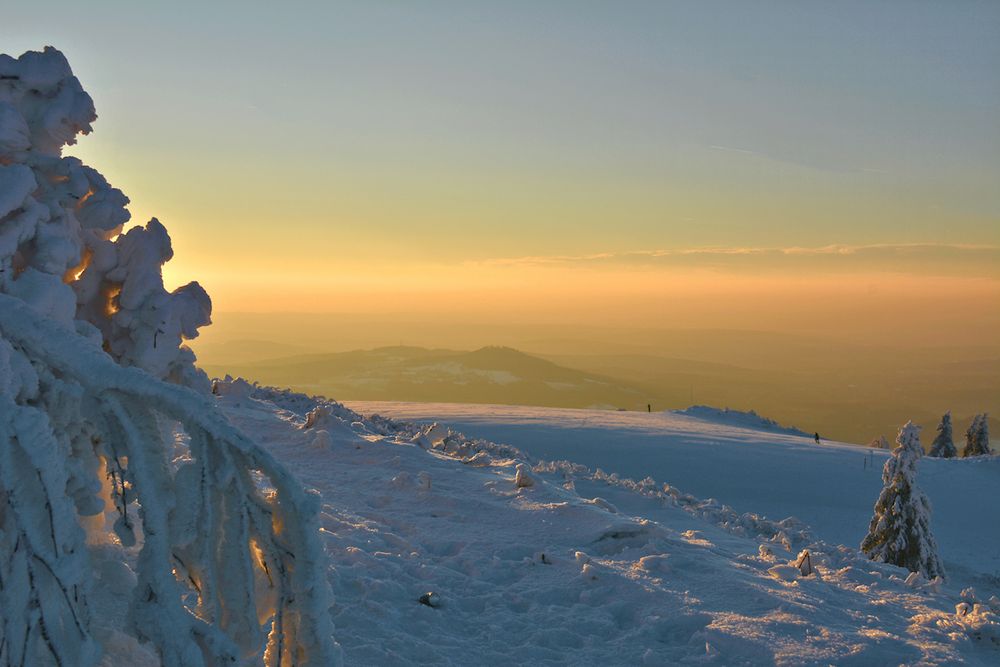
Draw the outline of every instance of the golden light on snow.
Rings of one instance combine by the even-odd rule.
[[[90,189],[79,199],[76,205],[76,209],[79,210],[85,204],[87,200],[93,196],[95,190]]]
[[[250,552],[256,564],[265,574],[269,582],[273,585],[270,572],[265,559],[264,553],[259,544],[255,539],[251,538],[249,542],[249,546]]]
[[[104,312],[105,316],[109,318],[119,311],[120,307],[118,301],[118,297],[122,289],[121,284],[109,284],[103,291],[105,298],[105,307]]]
[[[84,250],[80,263],[65,273],[64,278],[64,282],[68,283],[77,282],[89,264],[92,257],[92,252],[89,248]]]

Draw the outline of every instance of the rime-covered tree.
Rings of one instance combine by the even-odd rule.
[[[194,366],[194,354],[180,343],[210,321],[211,300],[196,282],[167,293],[162,284],[161,267],[172,255],[169,236],[158,220],[122,233],[129,218],[128,199],[95,170],[61,152],[97,118],[92,102],[60,52],[48,48],[15,58],[0,54],[0,665],[93,665],[99,660],[102,620],[91,612],[95,564],[87,540],[107,544],[137,571],[125,630],[154,646],[166,667],[237,664],[247,659],[277,667],[335,664],[339,656],[328,611],[331,602],[316,520],[317,503],[268,453],[230,425],[207,392],[207,377]]]
[[[889,444],[887,440],[884,435],[880,435],[880,436],[872,440],[869,446],[875,449],[890,449]]]
[[[966,445],[963,451],[963,457],[990,455],[992,453],[990,445],[988,426],[988,414],[984,413],[975,416],[970,426],[966,432]]]
[[[873,560],[897,565],[922,574],[929,579],[944,574],[944,569],[938,557],[936,543],[930,531],[930,502],[916,484],[917,464],[923,452],[919,440],[919,427],[909,422],[900,431],[897,437],[897,446],[883,468],[884,486],[876,503],[868,532],[861,545],[861,550]]]
[[[944,414],[937,428],[937,434],[928,453],[928,456],[942,458],[952,458],[957,456],[957,450],[954,444],[951,414],[950,411]]]

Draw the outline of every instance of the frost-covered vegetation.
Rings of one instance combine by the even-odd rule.
[[[976,415],[966,433],[966,445],[963,451],[963,457],[976,456],[987,456],[992,454],[988,426],[988,415],[985,413]]]
[[[682,410],[674,411],[678,414],[706,420],[720,422],[748,428],[765,430],[794,435],[807,435],[805,432],[795,427],[784,427],[775,420],[759,415],[755,410],[743,411],[726,408],[722,409],[701,405],[695,405]]]
[[[944,569],[938,556],[936,543],[930,529],[930,502],[916,484],[917,464],[923,453],[919,438],[919,427],[908,422],[898,433],[897,446],[883,468],[884,487],[876,503],[869,530],[861,545],[861,549],[874,560],[897,565],[919,573],[929,579],[944,575]]]
[[[950,411],[943,415],[940,423],[937,428],[937,434],[928,453],[929,456],[941,458],[953,458],[958,455],[953,439],[953,434],[951,414]]]
[[[126,570],[135,570],[130,607],[120,629],[153,646],[164,666],[232,664],[261,655],[267,665],[329,665],[338,658],[327,609],[331,603],[316,526],[317,502],[266,452],[229,424],[208,393],[208,378],[193,365],[194,355],[181,343],[210,321],[211,301],[197,282],[167,293],[160,268],[172,255],[169,235],[156,219],[125,232],[128,199],[95,170],[61,151],[91,129],[96,116],[93,103],[59,51],[49,48],[16,58],[0,54],[0,621],[0,661],[8,665],[93,665],[100,660],[109,620],[94,612],[96,553],[110,550]]]

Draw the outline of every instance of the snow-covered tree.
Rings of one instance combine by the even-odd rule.
[[[938,557],[936,543],[930,531],[930,502],[916,484],[917,464],[923,453],[919,438],[919,427],[909,422],[899,431],[897,445],[883,467],[884,486],[876,503],[868,532],[861,545],[861,550],[873,560],[897,565],[922,574],[929,579],[944,575],[944,569]]]
[[[875,449],[890,449],[888,441],[884,435],[880,435],[879,437],[873,439],[869,446]]]
[[[988,426],[988,414],[984,413],[975,416],[970,426],[966,432],[966,445],[963,451],[963,457],[989,455],[992,453],[990,445]]]
[[[957,456],[957,450],[954,444],[951,414],[950,411],[944,414],[937,428],[937,434],[928,453],[929,457],[952,458]]]
[[[339,658],[328,610],[331,602],[316,522],[318,503],[267,452],[232,427],[214,405],[205,375],[194,366],[194,354],[180,343],[210,321],[211,301],[197,282],[168,293],[163,286],[160,267],[172,256],[169,236],[158,220],[122,233],[129,218],[128,199],[95,170],[61,152],[96,119],[93,103],[59,51],[49,48],[16,58],[0,54],[0,665],[94,665],[102,652],[96,637],[103,621],[92,613],[94,571],[89,544],[110,542],[137,573],[125,630],[154,646],[167,667],[234,664],[249,658],[273,666],[334,664]]]

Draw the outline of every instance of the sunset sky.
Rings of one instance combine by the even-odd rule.
[[[883,332],[910,311],[931,319],[937,340],[990,341],[987,328],[1000,325],[1000,10],[997,2],[476,2],[92,3],[52,2],[6,6],[0,28],[1,51],[14,54],[51,44],[63,50],[99,109],[95,132],[71,150],[131,197],[134,223],[156,215],[172,234],[176,255],[165,271],[170,284],[199,280],[214,297],[217,321],[232,311],[419,312],[457,321],[467,317],[666,326]]]

